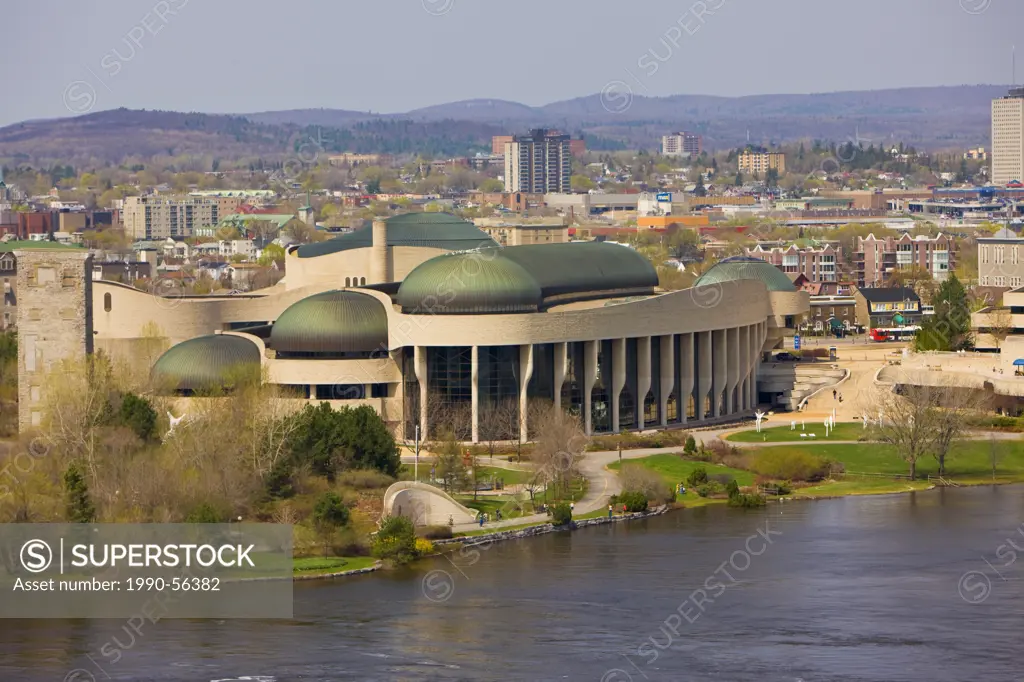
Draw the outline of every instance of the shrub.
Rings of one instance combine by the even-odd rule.
[[[369,490],[374,489],[386,488],[395,482],[395,479],[387,474],[377,470],[371,469],[356,469],[341,473],[336,479],[339,484],[353,488]]]
[[[711,482],[699,485],[693,488],[700,497],[708,497],[722,493],[723,489],[719,483],[713,481]]]
[[[191,510],[185,519],[186,523],[206,524],[221,523],[224,519],[224,515],[209,503],[202,503]]]
[[[623,464],[620,474],[624,491],[641,493],[646,499],[654,501],[659,504],[666,504],[675,500],[675,493],[660,475],[647,469],[642,465],[635,463]]]
[[[550,513],[552,517],[552,521],[553,525],[560,526],[569,524],[572,519],[572,510],[570,507],[569,503],[561,502],[550,508]]]
[[[694,454],[696,451],[696,444],[695,440],[693,436],[688,434],[685,443],[683,452],[689,454]]]
[[[626,511],[631,513],[648,511],[648,501],[646,495],[639,491],[623,492],[619,497],[619,501],[626,506]]]
[[[725,487],[728,487],[730,483],[735,482],[735,480],[733,476],[729,474],[714,474],[709,477],[710,479],[720,484]]]
[[[717,463],[722,463],[728,457],[737,453],[738,449],[719,439],[715,439],[708,444],[705,449],[710,455],[710,461]]]
[[[416,538],[415,543],[415,551],[418,556],[424,556],[433,554],[434,550],[434,545],[429,539],[423,538]]]
[[[446,525],[434,525],[424,527],[418,530],[418,536],[431,540],[445,539],[449,539],[453,537],[452,528]]]
[[[390,516],[384,518],[379,529],[374,538],[372,549],[372,555],[378,559],[387,560],[397,564],[403,564],[413,560],[416,555],[416,540],[413,524],[409,519],[399,516]]]
[[[729,497],[728,505],[731,507],[750,508],[762,507],[766,505],[766,499],[763,495],[738,493]]]
[[[754,471],[770,479],[813,482],[825,478],[829,471],[828,462],[823,458],[801,449],[792,448],[790,449],[759,452],[755,457],[753,467]]]
[[[65,498],[66,518],[70,523],[91,523],[95,521],[96,511],[91,499],[85,476],[81,469],[76,463],[71,463],[65,472],[63,477]]]
[[[688,476],[686,480],[687,486],[692,487],[697,487],[708,483],[709,478],[706,469],[703,467],[696,467]]]
[[[147,441],[156,436],[157,415],[149,401],[129,392],[123,397],[118,411],[117,420],[119,424],[132,430],[140,440]]]
[[[738,483],[734,480],[730,480],[725,486],[725,490],[729,497],[732,498],[740,494],[739,489]]]

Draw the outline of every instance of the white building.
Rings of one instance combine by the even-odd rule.
[[[1009,91],[1008,96],[992,101],[992,145],[990,181],[996,185],[1005,185],[1013,181],[1024,181],[1024,88],[1017,88]]]

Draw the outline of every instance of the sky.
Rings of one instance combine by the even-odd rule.
[[[492,98],[537,105],[629,87],[637,95],[707,94],[727,96],[879,89],[912,86],[1010,83],[1012,50],[1024,18],[1023,0],[505,0],[378,0],[374,2],[287,0],[4,0],[0,10],[8,85],[0,102],[0,126],[28,119],[61,117],[118,107],[232,113],[307,108],[330,108],[393,113],[463,99]],[[1024,39],[1020,39],[1020,78],[1024,80]]]

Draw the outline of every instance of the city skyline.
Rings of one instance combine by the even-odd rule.
[[[623,8],[605,2],[546,5],[526,0],[518,14],[543,11],[545,19],[534,31],[546,50],[519,54],[515,64],[527,78],[494,78],[500,71],[477,39],[502,29],[494,10],[455,0],[407,0],[400,9],[371,6],[322,7],[306,2],[293,3],[294,31],[284,31],[258,3],[202,6],[189,0],[161,0],[150,5],[114,0],[100,7],[60,6],[49,0],[7,12],[12,54],[34,54],[40,24],[61,50],[35,55],[33,75],[0,113],[0,125],[80,113],[84,95],[91,93],[95,112],[119,107],[233,113],[305,108],[329,108],[392,113],[470,99],[501,99],[534,106],[600,93],[615,94],[626,88],[635,96],[793,94],[1010,81],[1014,20],[1024,16],[1024,8],[980,0],[940,3],[912,0],[896,5],[875,0],[857,5],[855,17],[846,6],[805,6],[795,0],[779,0],[768,7],[745,0],[709,0],[683,5],[656,0],[646,4],[642,23],[611,33],[622,21]],[[762,41],[765,34],[776,34],[768,64],[735,47]],[[957,50],[908,38],[911,32],[963,36]],[[597,37],[605,42],[601,50],[582,49],[573,35]],[[209,64],[219,64],[215,77],[201,78]],[[231,35],[246,35],[245,47]],[[844,42],[849,48],[829,59]],[[567,65],[553,73],[551,63]],[[381,88],[382,81],[401,86]]]

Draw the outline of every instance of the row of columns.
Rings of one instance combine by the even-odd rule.
[[[700,422],[724,417],[753,410],[757,404],[756,376],[762,347],[767,336],[767,322],[727,329],[659,336],[659,389],[657,397],[661,427],[668,426],[668,401],[678,381],[677,405],[678,417],[674,424],[688,424],[687,408],[690,396],[696,390],[693,421]],[[627,384],[626,367],[626,338],[612,339],[612,372],[609,396],[612,432],[620,432],[620,393]],[[598,378],[598,355],[600,340],[585,341],[582,383],[584,426],[587,435],[593,434],[592,393]],[[637,338],[636,408],[642,425],[645,399],[652,386],[652,336]],[[527,441],[528,387],[534,371],[534,345],[520,345],[518,374],[519,380],[520,438]],[[429,392],[426,347],[418,346],[414,348],[414,371],[419,385],[421,438],[428,438],[428,398]],[[480,400],[479,371],[480,346],[473,346],[471,352],[472,441],[479,442]],[[568,373],[568,343],[554,343],[553,388],[555,410],[561,408],[561,390]],[[675,344],[679,345],[680,368],[675,366]],[[706,404],[710,392],[711,404]]]

